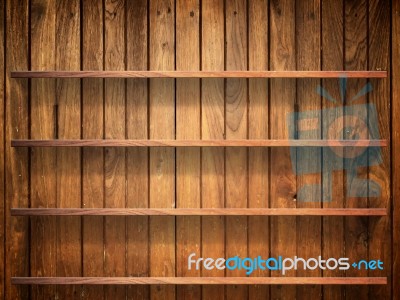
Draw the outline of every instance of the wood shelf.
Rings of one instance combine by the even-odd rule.
[[[384,216],[388,213],[385,208],[302,208],[295,209],[291,208],[179,208],[173,209],[151,208],[15,208],[11,209],[11,216],[95,216],[127,216],[131,215],[163,216],[249,216]]]
[[[111,139],[96,140],[92,139],[86,139],[66,140],[57,139],[53,140],[11,140],[11,147],[368,147],[387,146],[387,140],[305,140],[265,140],[260,139],[222,140],[133,140]]]
[[[252,285],[256,284],[269,285],[358,285],[387,285],[387,277],[12,277],[11,284],[38,285],[118,285],[187,285],[191,284],[198,285],[225,285],[229,284]]]
[[[11,77],[16,78],[338,78],[342,77],[355,78],[387,78],[387,71],[13,71],[11,73]]]

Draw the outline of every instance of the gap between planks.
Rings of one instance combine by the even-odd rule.
[[[14,78],[96,78],[339,78],[343,77],[350,78],[387,78],[387,71],[57,71],[53,71],[15,71],[11,72],[11,77]]]
[[[34,285],[38,284],[45,285],[68,285],[72,284],[87,285],[144,285],[149,284],[166,285],[171,284],[186,285],[190,284],[203,285],[213,285],[236,284],[246,285],[263,284],[274,285],[281,284],[288,285],[303,284],[330,285],[387,285],[387,277],[12,277],[11,284],[23,284]]]
[[[10,215],[17,216],[75,216],[94,215],[103,216],[110,215],[114,216],[139,215],[159,215],[182,216],[281,216],[285,215],[298,216],[386,216],[388,211],[384,208],[354,208],[350,209],[342,208],[299,208],[295,209],[291,208],[178,208],[174,209],[152,208],[13,208]]]
[[[151,140],[136,140],[114,139],[105,139],[101,140],[89,139],[79,139],[73,140],[69,139],[47,140],[20,140],[11,140],[11,147],[226,147],[312,147],[370,147],[387,146],[387,140],[305,140],[276,140],[254,139],[219,140],[159,140],[155,139]]]

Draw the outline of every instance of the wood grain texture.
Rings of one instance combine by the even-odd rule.
[[[28,98],[29,90],[28,81],[10,79],[9,70],[22,70],[28,68],[29,48],[28,40],[29,26],[29,1],[10,1],[1,1],[6,6],[5,17],[6,24],[5,33],[6,40],[4,46],[6,50],[5,63],[6,72],[3,73],[5,82],[5,118],[1,120],[5,123],[5,130],[4,161],[5,165],[4,198],[5,213],[2,222],[5,226],[5,242],[3,246],[6,258],[2,261],[4,274],[3,299],[25,299],[30,297],[29,287],[22,288],[11,285],[11,276],[30,275],[29,265],[30,261],[29,252],[29,220],[17,220],[10,216],[10,207],[29,207],[29,152],[10,148],[10,139],[15,138],[24,138],[29,137],[28,110]],[[53,272],[48,276],[56,276]],[[16,14],[20,17],[15,19]]]
[[[268,33],[269,28],[268,13],[268,0],[248,1],[248,70],[264,70],[268,69],[269,46]],[[258,149],[250,148],[248,154],[248,204],[250,208],[262,209],[269,206],[269,149]],[[249,91],[248,102],[248,139],[268,139],[269,120],[268,93],[268,79],[249,79],[248,86]],[[256,216],[248,219],[248,249],[249,257],[256,257],[263,253],[270,253],[269,225],[270,219],[265,217],[258,217]],[[269,299],[270,293],[270,287],[266,285],[249,286],[249,299]],[[265,270],[254,270],[254,276],[269,276],[271,271]]]
[[[103,13],[103,5],[102,1],[91,0],[93,1],[83,1],[81,14],[82,22],[82,69],[103,70],[103,58],[104,54],[103,43],[103,30],[104,26]],[[103,208],[104,204],[104,149],[100,148],[86,148],[82,150],[82,207],[86,209],[95,208]],[[104,79],[82,79],[82,138],[87,139],[92,138],[96,138],[100,139],[104,138],[104,92],[103,94],[104,83]],[[104,276],[104,218],[98,217],[88,217],[82,219],[82,260],[83,258],[82,272],[83,276]],[[100,286],[95,287],[87,285],[82,287],[82,298],[87,299],[102,299],[104,296],[104,288]]]
[[[176,0],[176,70],[199,70],[200,64],[200,0]],[[201,129],[200,79],[190,78],[192,79],[177,79],[176,84],[176,139],[200,139]],[[180,208],[191,207],[200,207],[201,203],[200,184],[200,148],[182,148],[176,150],[176,207]],[[185,276],[196,277],[201,275],[200,270],[188,270],[187,259],[191,253],[201,254],[201,217],[177,217],[176,222],[176,276]],[[201,299],[201,286],[178,286],[177,291],[177,299]]]
[[[201,69],[219,71],[224,70],[224,0],[202,0],[202,37],[201,52],[202,54]],[[224,99],[224,79],[202,79],[201,102],[201,135],[202,139],[224,139],[225,135],[224,116],[225,116]],[[201,166],[202,170],[201,185],[202,200],[201,207],[205,208],[218,207],[224,207],[225,203],[225,184],[224,180],[225,172],[225,156],[224,149],[216,149],[204,148],[201,153],[202,157]],[[204,257],[225,257],[225,229],[224,218],[216,216],[217,217],[202,217],[202,236],[201,255]],[[220,287],[204,286],[202,290],[202,297],[204,300],[212,298],[219,300],[225,299],[225,287]],[[222,270],[210,270],[202,269],[201,276],[224,276],[225,272]]]
[[[394,1],[391,8],[392,16],[392,28],[391,37],[392,41],[391,58],[392,71],[391,78],[391,105],[392,131],[391,129],[392,147],[392,198],[393,199],[392,206],[392,247],[393,251],[392,256],[392,290],[393,292],[392,297],[395,299],[400,297],[400,291],[397,283],[400,282],[400,202],[395,200],[400,198],[400,160],[399,155],[393,155],[395,153],[399,153],[400,149],[400,119],[397,117],[400,113],[400,86],[399,82],[400,76],[400,71],[397,67],[400,63],[400,41],[398,37],[400,36],[400,1]]]
[[[368,32],[367,5],[367,1],[344,1],[344,68],[347,70],[367,70],[368,54],[367,36]],[[364,218],[345,218],[345,257],[347,257],[352,261],[357,261],[368,257],[368,226],[369,220]],[[363,192],[369,190],[369,185],[368,187],[363,184],[362,180],[368,178],[368,168],[362,168],[352,163],[357,161],[355,159],[348,164],[343,165],[346,171],[345,186],[345,203],[346,207],[368,207],[367,195]],[[345,101],[344,114],[346,115],[350,106],[359,103],[367,103],[367,96],[362,96],[355,102],[350,102],[367,82],[365,79],[357,79],[348,82],[345,97]],[[368,289],[357,286],[345,287],[345,293],[346,299],[363,298],[368,298]],[[349,269],[346,273],[346,276],[368,276],[368,270]],[[358,107],[355,112],[363,118],[367,117],[367,112],[365,107]],[[352,126],[345,118],[343,126]],[[354,129],[356,133],[358,129],[356,125]],[[358,172],[351,175],[350,171]],[[343,156],[347,155],[346,149]]]
[[[166,0],[150,1],[149,11],[150,15],[150,35],[149,56],[150,70],[174,70],[175,64],[175,41],[174,24],[175,16],[174,1]],[[150,83],[149,116],[149,125],[150,139],[167,138],[171,139],[175,138],[175,83],[173,79],[151,79]],[[176,206],[175,175],[175,149],[162,148],[150,149],[150,184],[149,188],[150,194],[150,207],[172,208]],[[162,218],[150,218],[150,276],[176,276],[175,245],[176,241],[175,232],[175,218],[166,216]],[[151,299],[176,299],[176,290],[174,286],[156,286],[151,288]]]
[[[343,55],[343,46],[344,42],[343,27],[343,0],[335,0],[333,1],[322,1],[322,55],[321,70],[338,70],[342,69],[344,64]],[[322,177],[322,192],[323,208],[326,209],[334,208],[338,209],[344,207],[344,188],[345,176],[343,160],[338,160],[332,169],[331,156],[324,149],[323,154]],[[341,217],[335,219],[327,217],[323,217],[322,226],[322,253],[323,257],[345,256],[344,227],[344,221]],[[332,121],[339,118],[343,113],[343,109],[341,101],[341,88],[338,80],[333,80],[323,79],[322,86],[338,103],[333,103],[325,97],[322,97],[322,110],[332,109],[332,112],[328,118],[323,118],[322,123],[323,129],[332,126],[338,131],[342,125],[340,121],[330,125]],[[344,288],[341,286],[323,286],[324,299],[344,299]],[[339,270],[323,270],[323,277],[333,276],[338,277],[345,275]],[[322,135],[324,139],[330,138],[324,131]]]
[[[80,3],[76,0],[62,0],[57,2],[56,11],[56,69],[80,70]],[[67,217],[56,219],[57,223],[57,276],[82,276],[81,219]],[[63,148],[57,150],[57,207],[81,207],[81,149]],[[80,127],[75,125],[81,123],[80,79],[57,79],[56,84],[57,114],[57,138],[81,138]],[[58,297],[63,298],[72,298],[81,294],[80,286],[58,287]]]
[[[390,69],[390,1],[380,0],[377,0],[368,2],[368,16],[369,20],[368,29],[369,42],[368,55],[368,67],[378,70],[384,68]],[[371,166],[369,169],[368,178],[378,184],[380,188],[380,194],[376,197],[370,187],[368,207],[379,208],[386,208],[391,212],[391,191],[392,189],[390,180],[391,168],[391,147],[380,148],[382,155],[382,163],[376,166]],[[370,259],[379,259],[389,265],[391,261],[391,235],[390,233],[391,223],[390,217],[386,217],[381,220],[377,220],[372,217],[369,221],[369,230],[368,234],[369,238],[369,251],[368,255]],[[381,137],[390,140],[390,122],[391,118],[390,113],[390,80],[379,81],[372,79],[370,81],[373,87],[373,91],[369,95],[369,102],[375,106],[377,113],[379,131]],[[372,270],[369,271],[369,276],[388,276],[389,281],[387,285],[380,288],[369,288],[369,298],[377,298],[384,294],[388,298],[392,298],[391,291],[391,281],[389,268],[385,268],[384,272],[379,272]],[[379,26],[380,30],[376,30]]]
[[[305,216],[310,215],[343,216],[386,216],[388,211],[384,208],[366,208],[360,209],[354,208],[350,209],[346,208],[327,208],[323,209],[319,208],[235,208],[173,208],[175,209],[161,208],[53,208],[11,208],[11,216],[53,215],[83,215],[87,216],[96,215],[160,215],[195,216],[215,215],[240,216],[267,216],[272,215],[276,216],[287,215],[296,215]],[[257,221],[262,219],[256,218]]]
[[[321,38],[317,33],[321,25],[320,4],[320,0],[305,0],[296,3],[296,68],[303,70],[310,70],[321,69],[321,57],[320,53],[321,43]],[[297,208],[320,208],[322,204],[321,199],[321,192],[322,180],[321,176],[322,168],[323,148],[297,148],[296,154],[297,164]],[[296,255],[299,257],[318,257],[321,253],[321,228],[321,218],[309,217],[302,218],[298,217],[296,221],[297,229],[296,227],[297,248]],[[315,91],[316,87],[320,84],[321,79],[298,79],[296,86],[296,107],[299,113],[316,112],[321,112],[321,98]],[[322,137],[322,132],[321,123],[314,128],[311,120],[302,121],[301,117],[297,118],[303,122],[301,126],[306,126],[313,129],[309,131],[298,130],[297,137],[300,139],[317,139]],[[317,299],[321,297],[321,287],[317,285],[305,287],[299,285],[296,289],[296,299]],[[296,272],[296,276],[318,277],[322,275],[322,270],[302,270],[300,267]],[[315,173],[309,174],[301,172],[307,168],[313,169]]]
[[[295,25],[295,2],[288,0],[281,1],[270,1],[269,5],[270,13],[270,66],[271,70],[291,70],[296,68]],[[296,178],[291,166],[296,163],[295,157],[291,157],[288,149],[281,149],[275,148],[271,149],[270,158],[271,163],[270,172],[270,207],[277,208],[296,208]],[[294,113],[294,103],[296,96],[296,83],[294,79],[275,79],[270,81],[270,115],[269,122],[270,138],[275,139],[287,139],[289,134],[289,125],[287,119],[287,113]],[[271,257],[280,255],[290,257],[296,255],[296,218],[289,216],[270,220]],[[271,287],[271,299],[292,299],[296,298],[296,287],[291,286],[283,287],[277,287]],[[294,276],[295,272],[294,269],[285,276]],[[271,276],[276,276],[275,272],[271,272]]]
[[[6,66],[5,57],[5,48],[6,44],[5,35],[5,21],[0,24],[0,97],[0,168],[0,219],[4,221],[0,223],[0,241],[1,245],[5,245],[6,226],[5,223],[5,209],[6,205],[5,200],[5,152],[6,148],[5,141],[5,130],[6,126],[5,121],[5,109],[6,105],[5,100],[5,70]],[[5,247],[3,246],[0,250],[0,298],[5,298]],[[0,1],[0,19],[4,21],[6,17],[5,12],[5,1]]]
[[[125,28],[126,24],[125,7],[126,2],[122,0],[115,1],[111,0],[106,0],[104,3],[105,30],[104,35],[104,66],[105,70],[125,70]],[[105,138],[115,138],[122,139],[126,138],[126,87],[124,79],[111,78],[105,80],[104,128],[105,132]],[[104,250],[104,272],[105,276],[125,276],[126,248],[126,222],[125,218],[106,217],[104,225],[104,239],[105,243]],[[122,208],[126,206],[126,150],[117,148],[105,148],[105,182],[104,186],[105,192],[105,207],[112,208]],[[105,299],[126,298],[126,291],[125,287],[105,287]]]
[[[49,0],[36,0],[31,2],[31,69],[36,70],[42,70],[56,67],[56,2]],[[57,137],[56,79],[33,79],[31,83],[30,124],[30,137],[36,139],[52,139]],[[30,272],[31,276],[57,276],[57,224],[55,218],[45,217],[31,218]],[[30,182],[31,207],[42,207],[53,208],[57,206],[57,154],[56,149],[38,149],[31,151],[30,160],[31,184]],[[33,299],[53,298],[58,295],[56,286],[46,287],[37,286],[31,289]]]
[[[71,277],[67,278],[47,277],[43,278],[37,277],[13,277],[11,281],[15,284],[43,284],[47,285],[56,284],[92,284],[97,285],[101,284],[116,285],[144,284],[161,285],[181,284],[185,285],[200,284],[214,285],[231,284],[249,285],[260,284],[283,285],[304,284],[308,285],[313,284],[327,284],[356,285],[387,284],[387,277],[350,277],[346,278],[340,277],[289,277],[150,277],[146,278],[142,277],[116,277],[112,278],[108,277]]]
[[[247,4],[245,0],[236,0],[234,1],[227,1],[225,5],[226,59],[225,57],[226,70],[247,70]],[[248,89],[247,80],[242,78],[230,78],[226,80],[225,93],[225,124],[226,140],[239,138],[246,139],[248,130]],[[225,160],[226,179],[225,203],[226,207],[230,208],[247,207],[248,203],[248,149],[242,148],[227,148]],[[237,255],[240,257],[246,257],[248,253],[247,243],[248,237],[248,225],[246,217],[238,216],[237,217],[225,219],[225,225],[226,257],[233,257]],[[243,299],[248,297],[248,287],[235,286],[227,286],[226,297],[229,299]],[[226,276],[246,276],[246,270],[230,270],[226,272]]]
[[[197,71],[193,70],[187,71],[165,71],[161,70],[141,71],[117,71],[113,70],[107,71],[28,71],[15,71],[11,73],[12,77],[17,78],[75,78],[132,78],[218,78],[302,78],[338,78],[342,77],[355,78],[387,78],[387,71],[293,71],[289,70],[277,71],[239,71],[235,70],[223,71],[221,70],[209,71],[205,68],[204,71]]]
[[[126,57],[127,69],[147,70],[148,66],[147,50],[149,37],[148,28],[148,5],[147,1],[136,0],[126,2],[127,23]],[[126,264],[127,276],[149,276],[149,217],[136,217],[134,218],[127,218]],[[148,139],[148,79],[127,79],[126,100],[126,127],[127,133],[126,137],[132,139],[141,138]],[[149,178],[148,169],[149,149],[137,148],[131,148],[127,150],[127,207],[134,208],[145,208],[149,206]],[[128,286],[127,291],[127,299],[149,299],[150,289],[148,286]]]
[[[191,140],[187,139],[177,140],[162,140],[158,139],[142,140],[112,139],[94,140],[90,139],[70,140],[24,140],[11,140],[11,147],[333,147],[338,148],[349,147],[353,148],[358,147],[362,148],[366,147],[387,146],[387,140],[319,140],[315,139],[309,140],[305,139],[301,140],[274,139],[270,140],[258,139],[206,140]]]

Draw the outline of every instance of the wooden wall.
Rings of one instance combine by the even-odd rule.
[[[76,298],[93,299],[112,298],[147,299],[322,299],[398,299],[400,295],[400,207],[394,200],[400,196],[400,122],[398,116],[400,112],[400,1],[378,0],[233,0],[103,0],[0,0],[0,121],[0,216],[0,297],[10,299]],[[383,188],[380,197],[352,199],[346,196],[346,172],[340,171],[329,174],[322,169],[330,163],[323,160],[321,173],[295,176],[289,149],[205,148],[156,148],[27,149],[10,147],[10,139],[94,138],[141,139],[224,139],[256,138],[288,139],[287,112],[327,109],[336,106],[315,93],[320,84],[336,99],[340,99],[340,88],[336,79],[64,79],[12,79],[9,72],[15,70],[389,70],[389,79],[348,79],[347,94],[350,100],[368,81],[373,85],[373,92],[358,99],[357,103],[373,103],[377,107],[381,137],[391,141],[390,146],[382,149],[383,162],[379,165],[360,169],[359,177],[374,179]],[[348,257],[352,260],[379,259],[384,261],[385,271],[292,271],[286,276],[388,276],[388,286],[120,286],[13,286],[9,279],[14,276],[243,276],[245,271],[187,270],[187,256],[193,252],[202,257],[257,256]],[[183,207],[385,207],[390,214],[386,217],[169,217],[10,217],[10,209],[18,207]],[[333,183],[333,201],[325,203],[311,197],[309,202],[296,201],[299,188],[306,184],[318,183],[323,185],[322,199],[329,190],[329,182]],[[257,271],[253,276],[277,276],[277,273]],[[298,138],[319,138],[323,133],[315,132]]]

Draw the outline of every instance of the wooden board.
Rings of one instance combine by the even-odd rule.
[[[220,71],[224,69],[224,1],[220,0],[202,0],[202,6],[201,51],[202,55],[201,70],[213,70]],[[201,135],[202,139],[223,139],[225,136],[224,116],[225,118],[224,95],[224,80],[220,79],[202,79],[201,95]],[[202,171],[201,178],[201,184],[202,202],[201,207],[205,208],[225,206],[225,185],[224,181],[225,171],[225,153],[224,149],[208,149],[202,149],[201,167]],[[202,220],[202,236],[201,253],[202,257],[225,257],[225,251],[224,218],[220,217],[204,217]],[[220,287],[204,286],[202,290],[202,299],[208,299],[213,298],[219,300],[224,299],[225,291],[225,287]],[[224,270],[210,270],[202,269],[201,276],[224,276]]]
[[[140,215],[158,215],[195,216],[225,215],[230,216],[265,216],[272,215],[276,216],[287,215],[294,215],[305,216],[310,215],[343,216],[347,215],[352,216],[360,215],[369,216],[384,216],[388,214],[385,208],[378,208],[374,209],[370,208],[357,209],[333,208],[327,208],[323,209],[319,208],[267,208],[176,208],[172,209],[164,208],[90,208],[25,208],[15,208],[11,209],[11,216],[53,215],[73,215],[77,216],[82,215],[88,216],[97,215]],[[262,221],[262,218],[254,218],[258,221]]]
[[[176,0],[176,70],[199,70],[200,66],[200,0]],[[176,84],[176,138],[184,140],[189,139],[200,139],[201,130],[200,111],[200,79],[177,79]],[[200,207],[201,203],[200,184],[200,148],[183,148],[176,150],[176,207],[180,208],[189,207]],[[200,270],[193,269],[189,270],[187,266],[187,259],[191,253],[201,254],[201,222],[200,217],[177,217],[176,222],[176,276],[200,276]],[[177,291],[177,299],[201,299],[201,286],[178,286]],[[187,126],[190,122],[191,126]]]
[[[391,110],[392,128],[391,132],[392,146],[392,153],[399,153],[400,149],[400,119],[397,117],[400,113],[400,83],[399,85],[400,74],[399,69],[394,67],[400,65],[400,45],[398,41],[395,37],[400,35],[400,1],[394,1],[391,8],[392,16],[392,28],[391,37],[392,41],[391,62],[392,67],[391,82]],[[398,201],[392,201],[392,224],[391,229],[392,233],[392,247],[393,251],[391,264],[392,264],[391,270],[393,299],[400,298],[400,291],[397,284],[400,280],[400,206]],[[392,156],[392,199],[399,199],[400,195],[400,160],[398,155]]]
[[[104,53],[103,44],[104,25],[103,12],[103,3],[100,1],[93,0],[83,2],[81,14],[82,22],[82,69],[102,70]],[[98,148],[82,149],[82,207],[86,209],[95,208],[103,208],[104,204],[104,149]],[[100,139],[104,138],[104,79],[83,79],[82,84],[82,139],[96,138]],[[104,276],[104,218],[100,217],[90,217],[82,219],[82,272],[83,276]],[[82,293],[84,299],[100,299],[104,297],[104,290],[102,286],[95,287],[89,286],[83,286]]]
[[[387,278],[383,277],[355,277],[351,278],[335,277],[328,278],[314,277],[150,277],[146,278],[140,277],[92,277],[84,278],[80,277],[58,278],[44,277],[46,278],[34,277],[12,277],[13,284],[44,284],[48,285],[55,284],[92,284],[96,285],[103,284],[113,285],[148,284],[164,285],[179,284],[183,285],[202,284],[212,285],[231,284],[249,285],[260,284],[283,285],[304,284],[308,285],[313,284],[322,284],[361,285],[367,285],[376,284],[383,285],[387,284]]]
[[[365,70],[368,68],[367,61],[367,38],[368,32],[367,5],[367,1],[358,1],[352,2],[345,2],[344,9],[344,65],[346,70]],[[369,220],[365,218],[345,218],[345,255],[351,261],[355,261],[368,258],[368,228]],[[370,187],[366,187],[358,181],[368,178],[368,168],[351,165],[353,161],[348,165],[344,165],[346,172],[344,185],[345,193],[345,206],[350,208],[355,206],[360,207],[368,207],[368,200],[364,192]],[[344,115],[346,115],[349,107],[358,103],[367,103],[368,99],[367,96],[362,96],[355,102],[350,102],[367,82],[364,78],[348,81],[345,97]],[[363,298],[368,298],[368,289],[361,287],[345,287],[345,293],[346,299]],[[349,269],[346,273],[346,276],[368,276],[368,270]],[[364,118],[367,113],[365,107],[361,107],[357,109],[356,113]],[[350,175],[350,170],[357,171],[357,174]],[[345,127],[351,125],[347,124],[345,119],[343,126]],[[346,149],[344,151],[344,158],[347,154]]]
[[[226,70],[247,70],[247,6],[246,1],[242,0],[226,1],[225,10],[226,54],[225,63]],[[245,140],[248,136],[248,83],[246,79],[238,78],[226,80],[225,91],[225,132],[227,140],[240,138]],[[226,148],[225,167],[226,172],[225,177],[225,203],[226,207],[231,208],[247,207],[248,203],[248,150],[244,148]],[[226,218],[225,221],[226,226],[225,230],[226,252],[225,254],[227,258],[237,256],[242,257],[246,257],[248,253],[247,243],[248,237],[248,227],[247,218],[239,216],[232,218]],[[248,287],[235,286],[227,286],[226,297],[229,299],[245,299],[248,295]],[[226,271],[226,276],[246,276],[246,271],[244,270]]]
[[[126,17],[129,22],[127,22],[126,43],[127,50],[126,57],[127,69],[147,70],[148,66],[148,60],[147,51],[149,34],[148,31],[148,2],[138,0],[136,1],[126,1]],[[136,217],[134,218],[127,218],[126,264],[127,276],[149,276],[149,219],[146,217]],[[131,139],[144,138],[149,138],[148,133],[148,79],[127,79],[126,102],[126,137]],[[127,207],[134,208],[145,208],[149,206],[149,180],[148,169],[149,149],[133,149],[127,149],[127,174],[127,197],[126,199]],[[148,299],[150,290],[148,286],[128,286],[127,291],[127,299]]]
[[[125,27],[126,23],[125,8],[125,0],[120,0],[116,1],[106,0],[104,5],[104,23],[105,27],[104,38],[104,68],[107,70],[125,70]],[[126,138],[126,102],[125,95],[126,87],[124,79],[113,79],[105,79],[104,96],[105,96],[104,111],[104,122],[105,138],[115,138],[122,139]],[[105,207],[110,208],[122,208],[126,206],[126,166],[125,149],[121,148],[105,148],[105,163],[104,167],[105,177],[104,191],[105,201]],[[104,224],[104,272],[105,276],[125,276],[126,246],[126,225],[125,218],[106,217]],[[126,287],[105,287],[105,298],[125,298],[126,294]]]
[[[300,77],[309,78],[337,78],[345,76],[352,78],[369,78],[374,77],[379,78],[383,78],[387,77],[387,71],[293,71],[289,70],[277,71],[239,71],[235,70],[221,71],[223,70],[208,71],[206,68],[205,71],[165,71],[161,70],[141,71],[16,71],[11,73],[12,77],[17,78],[71,78],[85,78],[89,77],[94,78],[98,77],[103,78],[111,77],[112,78],[166,78],[296,78]]]
[[[368,14],[369,18],[368,31],[369,40],[368,59],[368,67],[378,70],[382,68],[390,68],[390,1],[377,0],[368,2]],[[371,166],[369,169],[368,178],[378,184],[381,192],[379,196],[374,196],[370,187],[368,207],[379,208],[386,208],[390,213],[391,209],[391,190],[392,188],[390,180],[391,168],[391,151],[390,147],[380,148],[382,155],[382,163],[376,166]],[[387,267],[391,262],[391,240],[390,225],[391,221],[389,217],[385,217],[380,220],[373,218],[369,219],[369,244],[368,255],[370,259],[380,259]],[[374,105],[377,112],[378,124],[380,136],[390,140],[390,100],[390,80],[379,81],[371,79],[373,90],[369,95],[369,102]],[[385,268],[385,270],[380,272],[373,270],[369,270],[369,276],[388,276],[389,280],[387,285],[380,288],[369,288],[369,298],[378,298],[382,295],[386,295],[387,298],[391,298],[391,289],[390,268]]]
[[[56,2],[48,0],[36,0],[31,2],[31,29],[31,69],[36,70],[43,70],[56,68]],[[30,116],[30,137],[36,139],[52,139],[57,137],[57,118],[56,85],[55,79],[35,79],[31,81]],[[30,185],[31,207],[42,207],[53,208],[57,206],[57,154],[56,149],[37,149],[30,152]],[[47,217],[31,218],[30,271],[31,276],[57,276],[57,227],[55,218]],[[53,298],[57,293],[56,286],[44,287],[38,286],[31,289],[33,299]],[[46,53],[45,57],[42,53]]]
[[[344,37],[343,32],[343,0],[322,1],[322,27],[331,29],[322,31],[321,43],[322,47],[321,66],[323,70],[338,70],[342,69],[344,65],[343,54]],[[323,155],[322,178],[322,185],[323,209],[327,209],[334,208],[339,209],[344,207],[344,180],[343,159],[337,161],[333,169],[330,156],[324,150]],[[322,252],[323,257],[345,257],[344,248],[345,248],[344,235],[344,219],[338,218],[336,220],[325,216],[322,221]],[[341,98],[341,88],[338,80],[330,80],[324,79],[321,86],[337,101],[333,102],[326,97],[322,97],[322,110],[332,109],[332,113],[330,118],[324,118],[322,121],[323,128],[328,128],[333,120],[341,117],[343,109],[343,104]],[[340,286],[324,286],[322,290],[326,299],[344,299],[344,288]],[[325,277],[333,276],[338,277],[345,275],[339,270],[323,270],[322,274]],[[336,122],[335,130],[340,130],[341,122]],[[324,140],[329,138],[327,133],[322,133]]]
[[[307,139],[301,140],[271,139],[273,140],[253,139],[211,140],[160,140],[156,139],[146,140],[109,139],[101,140],[70,140],[11,140],[11,146],[16,147],[336,147],[340,148],[345,147],[359,147],[382,146],[387,146],[387,140],[320,140],[316,139],[308,140]]]
[[[57,0],[56,13],[56,69],[80,70],[80,6],[79,1]],[[82,255],[81,250],[81,219],[65,217],[57,219],[57,261],[56,272],[57,276],[81,276]],[[57,138],[81,138],[81,133],[80,127],[76,126],[81,120],[80,79],[57,79],[56,83],[57,127]],[[63,148],[65,149],[57,149],[57,207],[81,207],[81,153],[80,149]],[[57,295],[61,298],[71,298],[82,293],[79,285],[68,287],[59,287]]]
[[[296,68],[295,43],[295,3],[290,0],[274,1],[269,2],[270,16],[270,70],[291,70]],[[296,178],[291,165],[296,163],[296,158],[290,155],[289,149],[281,149],[275,148],[271,149],[270,158],[271,163],[270,172],[270,207],[277,208],[296,208]],[[289,125],[287,119],[287,115],[294,112],[294,107],[296,95],[296,83],[294,79],[275,79],[270,81],[270,115],[269,122],[270,138],[275,139],[287,139],[289,134]],[[271,219],[270,225],[271,257],[281,256],[292,257],[296,255],[296,217],[287,216],[276,219]],[[271,299],[292,299],[296,298],[296,287],[290,286],[280,287],[271,287]],[[296,271],[292,270],[285,276],[294,276]],[[280,276],[275,272],[271,272],[271,276]]]
[[[260,1],[249,1],[248,12],[248,70],[264,70],[268,69],[269,44],[268,35],[269,26],[268,17],[268,0]],[[269,149],[256,149],[250,148],[248,155],[248,206],[251,208],[261,209],[269,206]],[[268,93],[268,79],[249,79],[248,86],[248,139],[268,139],[269,120]],[[256,257],[261,254],[270,252],[270,243],[269,218],[261,217],[253,217],[248,219],[248,257]],[[249,286],[249,299],[269,299],[270,294],[270,290],[269,286],[263,285]],[[267,270],[256,270],[253,276],[269,276],[270,272]]]
[[[151,70],[173,70],[175,66],[175,40],[174,23],[175,17],[174,2],[169,0],[150,1],[150,25],[149,64]],[[149,116],[149,139],[167,138],[171,139],[175,138],[175,83],[173,79],[151,79],[150,83]],[[175,149],[159,148],[150,150],[150,159],[149,166],[150,170],[149,203],[152,208],[157,207],[172,208],[176,206],[175,177]],[[175,244],[176,240],[175,233],[175,218],[166,216],[161,218],[150,218],[150,276],[176,276]],[[153,286],[151,290],[151,299],[176,299],[176,291],[174,286]]]
[[[5,143],[5,106],[6,108],[5,99],[5,70],[6,66],[5,55],[5,47],[6,43],[5,38],[5,22],[1,22],[0,27],[0,99],[0,140],[3,142],[0,142],[0,219],[5,220],[5,205],[6,207],[5,198],[5,152],[6,148]],[[5,247],[1,247],[0,252],[0,298],[5,298]],[[0,243],[5,246],[5,242],[6,228],[5,221],[4,221],[0,223]],[[0,6],[0,19],[5,20],[5,1],[1,1]]]
[[[321,43],[320,38],[322,37],[312,34],[318,31],[321,25],[320,5],[320,1],[310,0],[296,2],[296,68],[302,70],[310,70],[321,69],[321,57],[320,53]],[[297,171],[297,208],[320,208],[322,204],[321,199],[321,188],[314,188],[322,186],[321,174],[322,170],[322,148],[297,148],[296,155],[297,163],[296,167]],[[307,114],[308,112],[319,113],[321,110],[321,97],[315,92],[316,88],[320,83],[321,79],[298,79],[296,85],[296,109],[300,115],[296,118],[304,127],[313,128],[309,131],[299,129],[296,136],[300,139],[317,139],[322,137],[322,129],[321,124],[317,124],[315,129],[312,120],[303,120],[300,114]],[[297,248],[296,255],[299,257],[317,257],[321,255],[321,232],[322,228],[321,223],[321,218],[311,217],[302,218],[298,217],[296,221],[297,229],[296,227]],[[321,294],[321,286],[298,286],[296,289],[296,299],[317,299]],[[296,272],[296,276],[322,276],[322,270],[302,270],[300,267]],[[307,168],[312,169],[314,173],[307,172]]]

